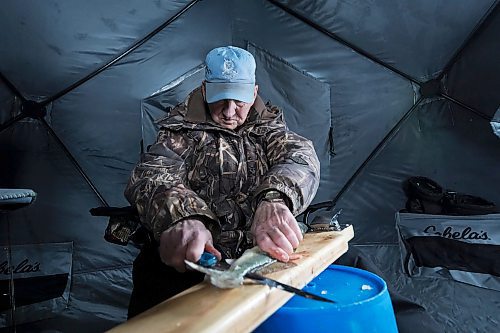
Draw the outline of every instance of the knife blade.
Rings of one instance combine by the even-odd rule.
[[[321,301],[331,303],[337,303],[334,301],[326,298],[291,286],[269,278],[263,276],[257,273],[249,272],[244,275],[244,277],[258,284],[265,285],[273,288],[277,288],[309,299]],[[207,252],[204,252],[201,257],[198,261],[197,264],[203,267],[208,268],[226,269],[230,266],[217,260],[217,257],[211,253]]]
[[[336,303],[336,302],[327,298],[311,293],[277,281],[252,272],[250,272],[245,275],[245,277],[259,284],[265,285],[276,288],[310,299],[331,303]]]

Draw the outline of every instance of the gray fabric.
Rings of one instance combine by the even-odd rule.
[[[472,3],[467,0],[453,1],[453,4],[430,0],[418,1],[406,0],[402,1],[380,0],[372,2],[362,1],[328,1],[314,2],[303,0],[298,1],[278,0],[282,4],[297,12],[371,55],[420,81],[426,81],[437,76],[451,57],[464,41],[464,37],[470,32],[495,0],[483,0]]]
[[[291,116],[290,126],[293,130],[302,131],[302,123],[309,124],[320,120],[332,127],[333,145],[334,154],[330,155],[324,153],[331,148],[330,144],[319,149],[320,159],[322,166],[322,181],[315,202],[329,200],[335,195],[363,162],[386,134],[387,129],[392,127],[413,104],[416,97],[412,85],[407,81],[366,59],[358,56],[349,49],[299,22],[273,6],[269,8],[260,1],[239,2],[240,13],[245,13],[245,18],[237,19],[235,25],[236,42],[246,45],[245,41],[250,41],[252,46],[262,57],[265,75],[261,74],[262,80],[257,82],[275,93],[266,97],[276,103],[283,101],[285,117]],[[323,125],[321,130],[308,131],[316,143],[324,142],[327,130]],[[326,84],[330,87],[330,106],[324,105],[327,94],[322,90]],[[318,86],[324,86],[309,97],[308,92]],[[293,114],[300,111],[300,118]],[[288,88],[280,86],[285,83]],[[259,24],[251,24],[257,20]],[[261,93],[266,94],[265,88]],[[309,82],[315,83],[311,87]],[[331,110],[330,116],[326,113]],[[321,100],[316,100],[321,95]]]
[[[211,17],[228,15],[222,1],[201,2],[167,28],[158,34],[141,48],[106,71],[105,75],[100,75],[57,101],[53,108],[53,125],[55,130],[111,205],[124,205],[125,201],[121,191],[124,187],[132,167],[139,159],[141,132],[140,108],[142,99],[148,97],[169,82],[202,63],[205,54],[213,45],[212,36],[216,36],[221,43],[229,43],[229,27],[222,21],[211,21]],[[189,57],[184,53],[189,49]]]
[[[258,83],[265,98],[283,107],[289,127],[313,139],[321,159],[321,185],[314,202],[329,200],[342,193],[335,210],[343,208],[341,222],[354,224],[356,236],[352,244],[383,244],[371,247],[373,256],[399,289],[427,306],[444,331],[498,331],[498,293],[444,279],[402,277],[397,242],[394,213],[404,207],[405,197],[400,184],[407,177],[421,175],[434,179],[444,187],[485,198],[500,206],[500,153],[500,142],[490,128],[499,121],[492,117],[499,107],[498,8],[461,52],[457,53],[488,10],[499,3],[494,0],[440,2],[430,1],[279,1],[373,56],[416,79],[424,81],[445,73],[442,83],[447,94],[469,107],[465,108],[436,97],[424,99],[390,138],[387,134],[420,98],[418,86],[284,12],[267,0],[200,1],[147,42],[109,68],[49,105],[46,119],[109,205],[126,205],[122,195],[125,182],[142,149],[155,137],[154,121],[183,98],[203,78],[203,60],[207,51],[218,46],[232,44],[250,49],[258,61]],[[121,247],[106,243],[102,237],[107,220],[88,215],[88,209],[103,204],[40,121],[27,118],[0,132],[0,187],[5,188],[32,188],[39,196],[29,208],[0,215],[0,237],[3,244],[21,244],[74,242],[70,305],[56,317],[18,327],[17,331],[103,331],[124,320],[131,286],[130,265],[137,251],[131,246]],[[43,101],[110,61],[191,2],[186,0],[34,1],[6,0],[0,12],[0,73],[28,99]],[[22,100],[0,78],[0,126],[20,113]],[[456,53],[456,61],[447,73],[441,72]],[[467,109],[480,111],[482,118]],[[415,323],[416,330],[425,326]]]
[[[500,61],[498,61],[498,54],[500,54],[500,43],[498,43],[498,32],[500,29],[500,12],[497,1],[497,8],[488,19],[484,28],[467,46],[450,71],[445,84],[448,93],[460,101],[468,105],[490,117],[495,113],[500,104],[500,95],[499,91],[500,83]]]
[[[0,65],[0,71],[13,82],[18,89],[27,97],[32,96],[38,98],[48,97],[58,92],[107,62],[136,41],[146,35],[186,5],[189,1],[166,1],[116,0],[107,1],[106,5],[96,2],[67,1],[55,0],[49,3],[32,0],[22,1],[9,0],[3,2],[0,20],[4,29],[0,29],[0,38],[3,48],[10,51],[3,53]],[[19,61],[25,59],[24,63]]]
[[[394,222],[394,213],[405,207],[406,198],[402,187],[403,181],[412,176],[424,176],[432,179],[445,188],[485,198],[498,206],[500,202],[498,187],[500,183],[500,173],[492,171],[500,164],[500,154],[492,153],[500,150],[500,142],[492,133],[487,121],[469,112],[446,101],[437,99],[423,102],[411,115],[395,135],[357,178],[350,189],[337,204],[337,208],[343,208],[343,222],[354,224],[356,231],[355,243],[381,242],[397,243],[397,235]]]
[[[0,214],[0,243],[4,246],[10,244],[20,245],[37,243],[42,245],[40,251],[45,252],[44,244],[72,242],[72,285],[66,300],[71,299],[70,303],[52,314],[64,322],[63,318],[78,318],[86,312],[96,312],[98,302],[107,311],[99,315],[115,322],[126,318],[126,306],[131,288],[130,274],[133,256],[137,253],[134,247],[120,247],[106,242],[103,237],[107,219],[89,216],[88,210],[101,204],[72,164],[56,143],[38,121],[31,120],[17,123],[0,134],[0,183],[7,186],[32,187],[37,193],[37,199],[30,207]],[[78,284],[76,276],[86,276],[95,273],[100,278],[93,278],[86,283]],[[18,317],[40,318],[33,312],[28,311]],[[64,331],[68,331],[75,324],[70,322]]]
[[[7,87],[1,79],[0,81],[0,124],[4,124],[5,123],[17,114],[18,109],[16,107],[16,97]]]
[[[330,88],[328,84],[312,76],[306,72],[301,71],[285,61],[276,57],[252,44],[248,44],[248,50],[256,57],[257,68],[256,72],[257,82],[264,102],[270,101],[273,105],[277,105],[283,109],[286,123],[291,130],[313,141],[316,153],[321,161],[321,175],[327,175],[330,158],[329,150],[334,148],[330,146],[329,137],[331,126],[327,126],[332,123],[332,114],[330,108]],[[287,85],[287,94],[283,95],[279,92]],[[328,193],[319,188],[318,193]],[[315,201],[321,198],[317,195]],[[305,118],[304,114],[311,114]],[[327,184],[323,180],[319,183]]]
[[[199,86],[204,77],[204,65],[200,65],[179,77],[160,89],[160,91],[142,101],[141,106],[142,143],[142,151],[147,151],[148,146],[154,143],[156,139],[158,130],[157,122],[169,114],[168,109],[173,107],[185,99],[190,92]]]

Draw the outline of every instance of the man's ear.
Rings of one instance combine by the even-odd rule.
[[[257,85],[255,85],[254,92],[254,98],[253,96],[255,102],[256,96],[257,98],[258,90],[259,86]]]
[[[202,96],[204,101],[206,102],[206,82],[204,79],[202,82],[201,90]]]

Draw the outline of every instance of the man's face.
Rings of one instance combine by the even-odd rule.
[[[209,110],[212,118],[214,122],[225,128],[233,130],[237,128],[243,124],[246,120],[257,95],[258,87],[256,84],[254,92],[254,101],[250,103],[246,103],[241,101],[236,100],[228,99],[221,100],[213,103],[208,103]]]

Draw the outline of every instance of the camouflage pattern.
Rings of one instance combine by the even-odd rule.
[[[318,188],[320,175],[319,162],[311,142],[289,130],[285,124],[281,110],[273,106],[265,105],[258,96],[245,123],[234,131],[222,128],[211,119],[207,105],[203,101],[200,88],[190,94],[184,102],[175,107],[167,117],[159,121],[160,128],[156,143],[152,145],[139,164],[134,168],[125,192],[126,199],[138,210],[141,221],[153,234],[158,241],[161,232],[183,219],[195,217],[203,221],[214,236],[215,245],[229,257],[235,257],[245,247],[251,246],[251,237],[247,232],[250,228],[257,197],[264,191],[272,189],[282,192],[288,197],[294,217],[303,212],[311,202]]]

